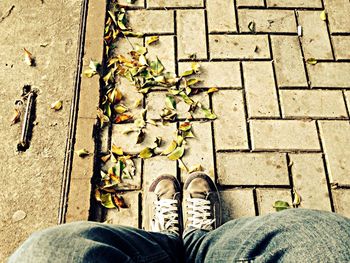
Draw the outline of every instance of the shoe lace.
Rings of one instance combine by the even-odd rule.
[[[211,210],[211,204],[209,200],[198,198],[189,198],[187,199],[188,219],[189,223],[188,226],[191,227],[198,229],[209,230],[213,230],[213,224],[215,221],[215,217],[213,220]]]
[[[155,207],[155,213],[154,217],[152,221],[152,231],[160,232],[164,231],[173,233],[177,235],[179,235],[179,228],[178,201],[173,199],[163,199],[159,200],[154,203]]]

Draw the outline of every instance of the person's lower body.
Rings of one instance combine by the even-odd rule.
[[[177,236],[172,234],[156,233],[125,227],[89,222],[81,222],[64,225],[45,230],[34,234],[10,257],[9,262],[149,262],[247,262],[350,262],[350,220],[334,213],[300,209],[290,209],[284,211],[263,216],[233,220],[210,232],[196,229],[188,229],[184,235],[183,241]]]

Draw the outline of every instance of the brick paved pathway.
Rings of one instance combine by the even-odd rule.
[[[130,6],[127,13],[129,24],[134,31],[147,34],[145,38],[130,38],[131,43],[143,45],[149,35],[160,35],[160,43],[148,47],[149,57],[154,58],[157,54],[166,68],[179,74],[189,68],[190,61],[189,56],[194,53],[201,66],[200,83],[196,86],[206,89],[216,86],[220,90],[213,94],[202,93],[196,96],[203,104],[212,108],[219,118],[214,121],[209,121],[199,114],[194,116],[193,128],[196,138],[188,140],[186,155],[181,159],[187,167],[200,164],[219,184],[223,201],[224,221],[234,218],[264,214],[274,212],[273,203],[277,200],[285,200],[291,204],[294,197],[293,188],[303,197],[300,207],[334,211],[350,217],[350,126],[349,121],[350,91],[350,3],[346,0],[145,0],[139,0]],[[124,196],[131,208],[119,210],[109,210],[106,219],[116,224],[124,224],[140,227],[144,226],[143,199],[145,190],[155,176],[164,173],[176,175],[183,181],[187,174],[180,169],[178,163],[160,156],[149,159],[136,161],[137,175],[133,183],[135,190],[126,192]],[[112,142],[133,154],[153,142],[153,137],[161,136],[165,142],[171,142],[178,123],[185,118],[180,109],[186,105],[179,104],[179,121],[162,127],[147,126],[147,139],[140,145],[135,145],[133,136],[120,133],[130,124],[115,124],[103,131],[101,151],[107,152]],[[144,107],[148,109],[147,118],[157,119],[164,104],[165,90],[159,89],[144,96]],[[126,80],[120,80],[119,87],[129,103],[143,97]],[[127,40],[119,40],[118,51],[122,54],[131,50]],[[327,13],[327,22],[319,17],[324,9]],[[317,64],[310,64],[305,61],[311,58],[317,59]],[[301,27],[302,35],[298,36],[297,26]]]

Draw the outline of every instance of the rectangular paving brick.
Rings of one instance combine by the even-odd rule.
[[[244,110],[243,96],[242,91],[237,90],[227,91],[222,90],[213,95],[213,109],[218,117],[214,122],[214,130],[215,142],[216,150],[233,149],[248,149],[248,143],[246,126],[246,122]]]
[[[274,78],[272,66],[271,62],[243,62],[244,81],[246,94],[248,113],[249,117],[276,117],[280,116],[279,111],[277,95]]]
[[[202,80],[196,87],[204,87],[208,88],[213,87],[223,88],[228,87],[241,87],[241,79],[239,62],[200,62],[200,73],[197,77]],[[179,63],[179,72],[180,74],[185,71],[191,69],[191,64],[186,62],[181,62],[183,63]]]
[[[100,2],[96,1],[90,1],[89,4],[88,12],[87,16],[85,34],[86,32],[85,39],[85,55],[87,55],[88,59],[93,58],[98,60],[102,59],[103,53],[103,44],[104,42],[103,37],[104,33],[105,15],[106,11],[105,8],[101,8]],[[97,54],[97,56],[90,57],[90,54]]]
[[[68,197],[68,202],[67,211],[65,217],[67,223],[75,221],[84,221],[88,220],[90,207],[91,185],[90,180],[82,179],[71,179]]]
[[[350,36],[332,36],[332,40],[334,49],[335,56],[337,60],[346,59],[350,59]]]
[[[326,22],[320,19],[320,11],[299,11],[298,14],[299,19],[299,23],[302,27],[303,34],[301,38],[304,55],[306,59],[310,58],[323,59],[333,59],[332,52],[330,41],[328,34]]]
[[[297,32],[297,26],[294,11],[292,10],[267,10],[263,9],[259,10],[239,9],[238,12],[240,31],[243,32],[250,32],[249,25],[253,21],[255,24],[255,32],[280,32],[293,33]]]
[[[148,94],[146,102],[147,114],[147,119],[161,119],[160,116],[162,110],[165,106],[166,94],[168,93],[161,91],[155,91]],[[177,119],[185,119],[190,117],[189,110],[191,106],[187,104],[181,99],[175,96],[176,105]],[[209,108],[209,95],[203,92],[190,97],[194,101],[200,102],[204,107]],[[193,113],[193,118],[196,119],[201,118],[205,118],[205,115],[202,110],[198,109]]]
[[[349,17],[350,9],[350,2],[346,0],[325,0],[326,12],[327,10],[330,29],[331,33],[338,32],[350,32],[350,15]]]
[[[145,137],[144,141],[140,144],[136,144],[137,140],[137,132],[133,132],[126,134],[122,133],[127,129],[131,129],[135,127],[133,123],[121,124],[117,124],[113,125],[112,130],[112,141],[116,146],[121,147],[127,153],[133,154],[137,154],[146,147],[155,147],[155,142],[156,137],[161,137],[163,142],[161,146],[156,148],[155,152],[159,153],[163,151],[171,141],[175,138],[176,128],[176,123],[170,123],[167,125],[162,125],[160,121],[157,126],[152,125],[148,123],[145,132]]]
[[[255,216],[253,192],[251,189],[234,189],[230,190],[220,191],[220,195],[222,206],[222,224],[236,218],[244,217]]]
[[[187,59],[193,54],[195,54],[197,59],[206,59],[207,57],[206,33],[205,26],[205,19],[203,10],[178,10],[176,19],[177,27],[178,51],[178,59]]]
[[[343,95],[341,91],[317,90],[280,90],[280,99],[282,108],[283,116],[286,117],[305,117],[320,118],[324,117],[335,118],[346,118],[347,116]]]
[[[338,213],[342,215],[350,218],[350,205],[349,207],[350,199],[350,189],[338,189],[332,191],[335,210],[337,214]]]
[[[174,11],[158,10],[131,10],[127,12],[128,24],[127,24],[134,32],[149,33],[174,33]]]
[[[292,165],[291,167],[294,186],[297,192],[301,197],[302,200],[300,206],[302,208],[324,210],[331,211],[331,207],[330,202],[325,172],[323,163],[322,154],[291,154],[290,158]],[[315,186],[317,186],[317,190],[316,192]]]
[[[270,7],[295,7],[314,8],[320,8],[322,7],[322,3],[321,0],[267,0],[267,6]]]
[[[95,1],[91,1],[89,4],[88,14],[86,24],[86,29],[84,50],[84,54],[82,59],[84,70],[89,64],[91,59],[101,62],[103,57],[103,44],[104,42],[103,37],[104,31],[105,13],[105,9],[100,7],[100,5]],[[79,95],[79,117],[90,118],[96,118],[96,109],[99,103],[99,79],[97,75],[92,78],[81,78],[80,88]],[[56,51],[57,55],[60,53]]]
[[[252,144],[253,150],[320,150],[315,121],[284,120],[251,120],[250,125]]]
[[[84,179],[89,182],[93,174],[94,158],[94,151],[95,147],[94,136],[94,132],[96,123],[96,119],[92,119],[78,118],[76,126],[76,133],[74,147],[74,151],[77,151],[81,149],[85,149],[91,154],[83,158],[79,157],[76,153],[73,153],[73,163],[71,173],[71,179]]]
[[[256,191],[259,215],[265,215],[267,214],[276,212],[276,210],[273,206],[276,201],[283,201],[288,202],[292,207],[292,200],[291,191],[288,189],[259,189],[259,187]]]
[[[287,167],[285,154],[281,153],[250,153],[228,152],[230,153],[218,152],[217,158],[218,183],[222,185],[289,185],[288,171]]]
[[[158,7],[165,7],[163,8],[170,7],[203,7],[203,0],[147,0],[147,7],[153,7],[151,8]]]
[[[264,6],[264,0],[236,0],[236,5],[240,7],[241,6]]]
[[[320,127],[320,132],[326,158],[327,166],[330,178],[330,183],[337,183],[341,184],[350,185],[350,143],[350,126],[349,122],[345,121],[319,121]]]
[[[208,25],[208,29],[210,33],[215,32],[237,32],[236,27],[235,8],[233,4],[233,1],[229,0],[223,0],[219,1],[213,0],[206,0],[207,13]],[[220,19],[217,18],[220,17]]]
[[[294,36],[281,36],[271,35],[273,57],[275,64],[277,78],[277,82],[279,87],[303,87],[307,86],[307,82],[304,68],[302,56],[298,39],[298,37]]]
[[[131,191],[133,192],[128,192],[120,194],[123,196],[123,197],[128,208],[114,209],[107,209],[106,219],[105,221],[111,224],[128,226],[136,228],[138,228],[139,223],[139,209],[140,211],[139,202],[139,192],[137,191]]]
[[[231,59],[229,58],[238,59],[266,59],[270,58],[270,55],[268,41],[268,37],[264,35],[209,35],[209,43],[211,58],[216,59]]]
[[[83,118],[96,118],[97,111],[96,109],[98,108],[99,104],[99,99],[100,95],[99,88],[100,83],[99,78],[98,76],[95,76],[91,78],[81,78],[80,90],[79,95],[79,116]]]
[[[350,63],[318,63],[315,65],[308,65],[308,70],[312,88],[313,87],[338,88],[350,88]]]
[[[146,56],[150,61],[155,61],[157,56],[165,68],[165,71],[167,71],[175,73],[175,59],[174,36],[159,36],[159,41],[150,45],[146,45],[148,52]],[[146,43],[149,38],[150,37],[145,37],[145,41]]]
[[[200,165],[203,167],[204,171],[210,175],[214,180],[214,163],[213,148],[212,139],[211,122],[192,122],[192,130],[196,138],[188,138],[186,141],[185,153],[182,159],[183,162],[188,169],[190,169],[195,166]],[[184,183],[188,175],[185,171],[181,170],[181,179]]]

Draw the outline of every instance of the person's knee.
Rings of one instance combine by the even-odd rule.
[[[38,258],[43,258],[48,257],[54,253],[59,253],[60,250],[65,249],[72,246],[80,240],[86,238],[89,234],[91,230],[99,225],[98,223],[90,222],[76,222],[52,227],[33,233],[15,252],[10,258],[8,262],[21,262],[22,259],[28,259],[34,257]]]
[[[293,221],[300,221],[309,220],[313,221],[324,220],[339,220],[344,219],[339,215],[331,212],[319,210],[296,208],[298,209],[287,209],[277,213],[274,214],[277,216],[282,217],[288,220]]]
[[[31,238],[35,241],[45,240],[46,242],[51,240],[52,239],[56,240],[56,239],[61,237],[66,239],[80,237],[86,235],[97,223],[92,222],[80,221],[79,222],[75,222],[56,226],[45,229],[41,231],[36,232],[32,234]]]

